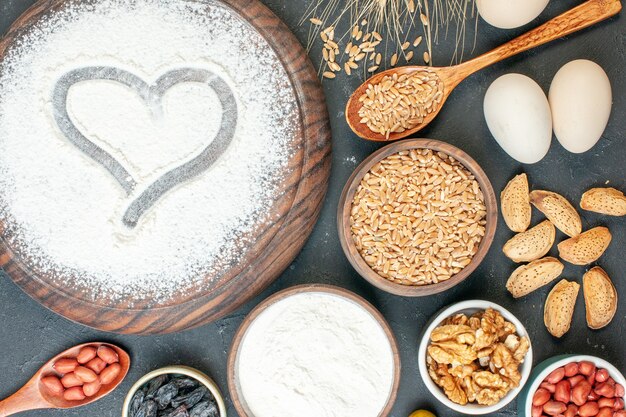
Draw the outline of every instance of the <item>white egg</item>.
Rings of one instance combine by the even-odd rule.
[[[550,87],[549,100],[552,112],[555,135],[564,148],[573,153],[582,153],[587,151],[595,145],[601,137],[607,125],[611,111],[612,103],[612,93],[609,78],[601,67],[592,61],[584,60],[575,60],[562,67],[555,76]]]
[[[493,26],[504,29],[510,29],[522,26],[530,22],[540,15],[547,5],[550,0],[477,0],[477,7],[480,15],[485,21]]]
[[[493,82],[487,91],[484,101],[484,114],[490,131],[500,146],[513,158],[523,163],[530,164],[540,161],[548,152],[552,136],[552,121],[549,103],[545,94],[539,85],[527,76],[513,73],[502,76]]]

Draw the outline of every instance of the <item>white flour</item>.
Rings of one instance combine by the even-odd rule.
[[[216,134],[220,125],[221,115],[221,105],[215,93],[207,86],[197,83],[183,83],[172,87],[164,97],[163,111],[166,116],[162,119],[155,119],[149,108],[134,91],[116,82],[96,80],[73,85],[68,96],[68,112],[71,118],[84,134],[108,150],[140,179],[147,180],[160,175],[164,169],[186,159],[188,155],[199,153]]]
[[[320,292],[298,294],[286,298],[270,306],[257,317],[245,333],[240,349],[236,367],[243,400],[253,417],[377,417],[386,405],[393,385],[394,366],[392,349],[383,329],[371,314],[354,302],[343,297]]]
[[[75,1],[41,20],[12,46],[0,64],[0,221],[6,225],[4,240],[35,274],[51,276],[52,284],[62,289],[72,287],[82,292],[82,298],[97,302],[130,298],[129,305],[139,301],[164,306],[177,294],[190,295],[210,289],[227,267],[236,266],[252,243],[247,238],[269,221],[277,193],[282,192],[282,176],[276,174],[286,167],[301,125],[295,97],[287,75],[269,44],[231,10],[213,1],[157,0],[104,0],[95,2]],[[134,74],[149,83],[170,70],[185,67],[202,68],[219,75],[232,89],[238,108],[238,121],[232,144],[209,170],[169,191],[152,206],[132,230],[119,221],[132,200],[108,171],[80,150],[62,134],[53,117],[51,95],[57,80],[71,70],[92,66],[116,67]],[[114,81],[92,80],[76,84],[69,89],[67,107],[70,118],[83,135],[107,151],[145,188],[162,174],[199,154],[215,136],[222,118],[221,106],[213,89],[201,83],[176,84],[163,95],[162,117],[154,117],[135,91]]]

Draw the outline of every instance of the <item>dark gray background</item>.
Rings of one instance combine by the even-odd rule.
[[[143,337],[106,334],[72,323],[43,308],[18,289],[4,274],[0,279],[0,398],[10,395],[28,379],[49,357],[75,344],[96,340],[106,340],[120,344],[130,351],[133,361],[131,372],[120,388],[101,402],[73,411],[37,411],[23,415],[104,417],[119,415],[126,391],[140,376],[153,369],[170,364],[187,364],[209,373],[227,394],[226,359],[233,334],[246,314],[263,299],[278,290],[301,283],[325,283],[345,287],[363,296],[381,310],[394,330],[401,348],[402,372],[400,391],[392,417],[405,417],[416,408],[429,408],[441,416],[456,415],[438,403],[427,391],[419,376],[416,354],[422,326],[436,311],[453,302],[474,298],[482,298],[500,303],[519,317],[531,334],[536,363],[557,354],[580,353],[602,356],[624,371],[626,367],[625,331],[626,307],[623,301],[612,323],[601,331],[590,331],[585,324],[583,298],[579,296],[572,328],[560,341],[552,338],[542,325],[543,304],[549,287],[543,288],[521,300],[513,300],[505,290],[505,281],[515,266],[502,255],[501,246],[512,235],[501,220],[492,249],[483,263],[467,281],[444,294],[420,299],[400,298],[377,290],[357,275],[345,258],[338,242],[336,226],[336,208],[341,189],[357,164],[380,146],[357,138],[346,125],[343,111],[348,95],[362,80],[354,76],[324,83],[333,132],[333,168],[328,194],[320,220],[302,252],[284,274],[269,288],[234,314],[210,325],[173,335]],[[626,16],[621,16],[574,35],[508,60],[471,77],[458,87],[439,116],[420,136],[447,141],[468,152],[485,170],[498,194],[512,176],[522,171],[528,172],[532,187],[549,189],[563,194],[575,203],[586,189],[606,183],[626,191],[626,73]],[[499,76],[513,71],[525,74],[536,80],[547,92],[553,76],[564,63],[577,58],[593,59],[606,70],[613,86],[614,104],[611,120],[601,142],[584,155],[568,154],[555,139],[547,157],[535,165],[523,166],[507,156],[490,136],[482,115],[482,99],[489,84]],[[622,300],[626,299],[626,285],[624,252],[626,220],[582,212],[584,228],[605,224],[613,232],[613,242],[599,263],[613,279]],[[538,20],[524,28],[508,31],[495,29],[479,21],[476,49],[467,51],[466,57],[475,56],[578,4],[581,0],[553,0]],[[305,43],[309,25],[299,27],[298,22],[310,0],[263,0]],[[0,0],[0,34],[5,33],[11,23],[32,4],[33,0]],[[447,64],[451,56],[451,41],[441,40],[435,58],[438,64]],[[586,268],[567,265],[563,277],[579,281]],[[516,415],[515,404],[511,404],[496,416]],[[313,61],[318,65],[321,53],[318,42],[312,53]],[[237,416],[226,394],[230,416]]]

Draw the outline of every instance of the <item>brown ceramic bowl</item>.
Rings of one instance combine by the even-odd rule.
[[[258,316],[275,303],[291,296],[307,292],[318,293],[327,293],[345,298],[359,305],[372,315],[382,328],[387,337],[390,344],[393,356],[394,368],[393,382],[387,402],[378,417],[388,417],[396,399],[399,386],[401,369],[399,352],[396,339],[391,329],[382,314],[373,306],[363,298],[345,289],[333,286],[321,284],[306,284],[296,286],[280,291],[263,301],[248,314],[236,333],[229,353],[227,369],[228,386],[232,401],[237,413],[242,417],[255,417],[249,410],[242,395],[237,373],[237,366],[239,351],[246,332]]]
[[[427,139],[409,139],[390,144],[373,153],[357,167],[347,182],[339,201],[337,219],[340,242],[346,256],[352,265],[361,276],[376,287],[392,294],[411,297],[427,296],[445,291],[465,280],[478,266],[484,259],[493,241],[497,224],[498,209],[496,197],[491,184],[487,176],[478,164],[465,152],[449,144],[440,141]],[[363,177],[375,164],[389,156],[407,150],[425,148],[445,153],[453,157],[467,168],[475,177],[484,195],[487,212],[485,235],[480,244],[478,251],[467,266],[448,280],[433,284],[418,286],[412,286],[395,283],[379,275],[367,264],[358,251],[352,237],[350,226],[350,214],[354,195]]]

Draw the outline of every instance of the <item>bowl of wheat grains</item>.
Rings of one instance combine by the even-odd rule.
[[[415,297],[435,294],[446,290],[465,280],[481,263],[492,244],[497,224],[497,201],[490,181],[479,165],[465,152],[447,143],[428,139],[411,139],[390,144],[373,153],[356,168],[343,190],[338,207],[338,228],[341,245],[350,263],[362,277],[375,286],[392,294]]]

